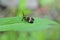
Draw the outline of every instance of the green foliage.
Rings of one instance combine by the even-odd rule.
[[[52,28],[52,27],[54,28],[53,25],[57,25],[58,23],[55,22],[51,20],[48,20],[48,19],[40,19],[40,18],[34,18],[35,20],[33,24],[28,23],[25,20],[24,21],[22,21],[22,16],[19,16],[19,17],[8,17],[8,18],[0,18],[0,31],[9,31],[9,32],[7,32],[7,34],[3,35],[3,37],[0,36],[0,38],[1,40],[5,40],[6,39],[6,40],[45,40],[46,39],[46,36],[50,37],[51,40],[52,38],[57,38],[58,36],[56,36],[58,33],[57,34],[55,32],[54,35],[51,37],[51,36],[49,36],[50,35],[49,33],[48,30],[47,30],[48,28]],[[18,34],[19,36],[16,36],[17,34],[15,34],[15,32],[12,32],[12,31],[17,31],[21,33]],[[28,34],[27,34],[28,32],[30,33],[30,36],[28,36]],[[49,26],[48,24],[52,24],[52,26]],[[52,31],[56,29],[53,29]],[[58,27],[58,26],[55,26]],[[56,32],[58,32],[56,31]],[[51,29],[50,30],[51,30]],[[11,31],[11,32],[10,31]],[[48,35],[47,35],[48,34]],[[56,35],[55,34],[56,34]]]
[[[22,16],[18,17],[12,17],[4,18],[0,18],[0,28],[1,32],[3,30],[22,30],[23,31],[24,30],[29,31],[27,30],[31,30],[35,29],[34,30],[42,28],[41,29],[47,28],[45,27],[49,24],[58,24],[56,22],[46,19],[34,18],[35,20],[33,24],[27,23],[26,21],[22,21]],[[38,24],[38,28],[37,26]]]
[[[32,11],[28,9],[26,10],[24,8],[25,7],[25,2],[26,2],[26,0],[22,0],[20,5],[20,3],[18,8],[18,14],[17,14],[17,17],[0,18],[0,31],[10,31],[5,34],[5,35],[2,35],[0,34],[0,40],[46,40],[47,38],[49,38],[53,40],[53,39],[56,39],[59,36],[57,34],[59,33],[59,31],[57,31],[57,29],[56,30],[55,29],[50,29],[52,32],[55,32],[53,33],[54,34],[53,36],[50,36],[48,28],[54,28],[54,26],[53,25],[57,25],[58,23],[55,22],[51,20],[48,20],[48,19],[40,19],[40,18],[34,18],[35,20],[33,24],[28,23],[25,20],[24,21],[22,21],[22,18],[23,16],[22,16],[22,11],[24,11],[25,15],[29,14]],[[20,32],[18,34],[15,34],[16,31]],[[30,36],[28,35],[28,32],[29,32]],[[52,24],[52,26],[48,24]],[[12,32],[12,31],[15,31],[15,32]],[[58,26],[55,26],[58,27]],[[52,30],[55,30],[55,31]],[[60,29],[60,27],[59,28]],[[56,32],[55,31],[56,31]],[[57,35],[57,36],[56,36]]]
[[[41,5],[44,6],[48,4],[50,4],[54,2],[56,0],[40,0]]]
[[[26,0],[21,0],[21,3],[20,1],[19,5],[17,9],[17,16],[19,16],[23,14],[24,11],[24,15],[27,15],[31,13],[31,10],[29,9],[25,9],[26,4]]]

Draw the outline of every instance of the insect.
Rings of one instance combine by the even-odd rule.
[[[23,12],[23,17],[22,21],[23,19],[29,23],[34,23],[34,18],[26,16],[25,17]]]

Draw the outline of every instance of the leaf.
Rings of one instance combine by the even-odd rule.
[[[42,29],[49,27],[46,25],[51,24],[56,24],[54,25],[59,24],[51,20],[46,19],[34,18],[34,23],[32,24],[28,23],[25,21],[20,21],[22,20],[22,16],[19,17],[12,17],[4,18],[0,18],[0,31],[13,30],[15,30],[25,31],[36,30],[42,30],[40,29],[44,30]]]

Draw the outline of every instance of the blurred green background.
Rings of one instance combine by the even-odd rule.
[[[5,5],[6,7],[5,11],[4,9],[3,11],[0,6],[0,40],[60,40],[60,31],[59,33],[60,27],[60,4],[59,6],[60,2],[59,0],[0,0],[0,5]],[[35,20],[33,24],[30,24],[25,21],[21,21],[21,20],[23,16],[23,11],[24,13],[24,15],[27,16],[34,17]]]

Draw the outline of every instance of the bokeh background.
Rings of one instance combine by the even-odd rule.
[[[45,18],[50,20],[52,20],[60,24],[60,0],[26,0],[26,3],[24,7],[24,9],[29,9],[29,10],[32,10],[28,14],[25,14],[26,16],[37,17],[37,18]],[[19,9],[18,8],[20,4],[23,5],[21,4],[21,0],[0,0],[0,5],[2,5],[6,7],[6,9],[4,10],[1,9],[1,7],[0,7],[0,18],[4,18],[4,17],[15,17],[18,12]],[[46,40],[54,40],[54,39],[56,40],[60,40],[60,36],[58,37],[58,39],[55,39],[55,37],[54,36],[56,36],[55,34],[52,33],[58,32],[57,34],[59,34],[60,35],[59,32],[60,29],[59,29],[60,27],[59,28],[57,26],[56,27],[55,26],[49,29],[46,28],[46,30],[42,30],[42,33],[41,34],[43,33],[44,34],[45,33]],[[10,36],[10,34],[9,33],[11,33],[11,37],[13,39],[13,37],[15,37],[16,35],[15,35],[15,32],[12,31],[12,32],[7,32],[6,35],[3,35],[3,37],[2,40],[5,40],[3,38],[5,38],[7,34]],[[23,35],[24,37],[21,38],[23,40],[23,38],[26,38],[25,36],[27,35],[25,33],[22,32],[21,34]],[[34,35],[34,36],[32,36],[31,38],[34,38],[35,35],[34,32],[31,32],[32,33],[32,35]],[[54,35],[54,36],[50,36],[50,35]],[[14,34],[15,36],[12,36]],[[52,38],[52,39],[49,39],[49,38]],[[22,3],[24,3],[24,1]],[[43,37],[40,37],[43,38]],[[57,29],[57,31],[56,30]],[[52,30],[54,30],[52,31]],[[46,32],[46,31],[48,31]],[[60,25],[59,25],[60,26]],[[17,33],[17,32],[16,32]],[[25,34],[25,35],[24,34]],[[36,35],[37,36],[37,35]],[[49,37],[48,36],[49,36]],[[16,37],[17,38],[17,37]],[[52,37],[53,37],[53,38]],[[54,39],[53,38],[54,38]],[[15,40],[15,39],[14,40]]]
[[[59,3],[60,5],[60,0],[27,0],[25,5],[25,9],[29,9],[32,10],[30,14],[28,15],[31,16],[42,18],[47,18],[55,21],[60,22],[59,19],[60,21],[60,7]],[[0,4],[5,5],[7,8],[3,11],[0,12],[0,17],[3,17],[14,16],[18,13],[16,13],[19,3],[20,5],[21,0],[0,0]]]

